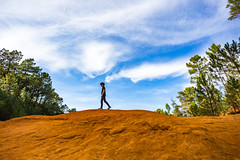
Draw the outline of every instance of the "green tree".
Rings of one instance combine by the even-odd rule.
[[[11,52],[8,52],[10,51],[3,48],[4,49],[0,50],[0,76],[4,77],[10,72],[15,72],[19,63],[23,56],[21,52],[19,52],[16,50],[15,50]]]
[[[220,52],[223,54],[221,56],[223,57],[228,68],[229,73],[231,76],[235,76],[237,74],[239,77],[240,73],[240,64],[239,60],[240,52],[240,46],[238,46],[237,42],[233,41],[233,43],[232,44],[226,43],[224,46],[224,52]]]
[[[162,109],[157,109],[155,112],[162,114],[167,114],[165,113],[167,112]]]
[[[191,77],[191,82],[196,87],[188,87],[183,91],[178,92],[178,98],[181,103],[180,108],[175,104],[176,108],[176,112],[178,112],[179,108],[189,116],[203,116],[201,115],[215,116],[226,113],[230,107],[235,113],[239,110],[240,102],[240,82],[239,78],[240,74],[240,64],[239,60],[240,52],[240,46],[234,40],[231,44],[227,43],[222,47],[219,45],[213,44],[206,53],[206,57],[202,57],[198,55],[196,55],[190,58],[190,62],[186,64],[189,69],[189,73]],[[222,88],[224,88],[224,92],[221,92]]]
[[[209,61],[209,66],[211,74],[215,77],[215,81],[218,86],[223,86],[225,93],[225,108],[232,108],[236,113],[236,111],[239,107],[238,101],[239,97],[239,87],[237,84],[239,79],[240,69],[239,57],[240,55],[240,49],[237,43],[238,42],[233,41],[232,44],[226,43],[222,49],[221,45],[217,45],[213,44],[209,50],[210,51],[205,53],[207,54]]]
[[[180,105],[179,105],[172,99],[171,98],[172,103],[170,104],[172,105],[174,110],[173,111],[173,115],[178,117],[182,117],[185,116],[184,112],[182,111]]]
[[[56,93],[54,88],[52,87],[52,83],[50,75],[46,72],[42,72],[41,68],[37,66],[33,59],[25,59],[20,63],[22,57],[22,53],[15,50],[11,52],[3,48],[0,52],[0,63],[1,61],[0,70],[0,112],[1,114],[0,120],[5,120],[10,118],[28,115],[38,114],[47,115],[53,115],[60,114],[66,112],[68,108],[67,105],[63,104],[63,99]]]
[[[165,107],[167,111],[167,114],[170,115],[170,112],[171,108],[169,104],[167,103],[166,103]]]
[[[198,55],[196,55],[191,58],[190,57],[190,62],[186,64],[189,69],[189,72],[191,76],[191,82],[196,84],[196,90],[198,94],[198,104],[202,106],[203,101],[205,103],[206,107],[208,107],[212,116],[217,115],[218,113],[218,103],[216,99],[216,97],[220,97],[214,94],[220,93],[220,91],[218,92],[213,83],[214,83],[214,77],[211,76],[211,74],[209,74],[209,68],[207,63],[207,59]]]
[[[226,7],[227,8],[231,9],[230,10],[230,14],[231,16],[227,19],[230,20],[234,20],[232,19],[240,18],[240,0],[228,0],[228,3]]]
[[[221,45],[217,45],[213,44],[209,50],[210,51],[205,53],[207,54],[209,61],[209,69],[211,73],[211,74],[215,79],[216,84],[221,87],[222,86],[224,87],[225,95],[225,108],[224,113],[227,108],[232,108],[236,113],[236,109],[238,109],[239,104],[237,103],[239,98],[239,89],[240,89],[238,84],[240,64],[239,61],[240,49],[237,44],[234,40],[232,44],[226,43],[222,49]]]
[[[238,109],[239,112],[240,102],[240,80],[238,78],[234,77],[230,77],[230,78],[227,83],[226,86],[226,101],[229,106],[233,109],[236,114]]]
[[[77,111],[76,108],[70,108],[72,109],[68,109],[69,114],[71,112],[76,112]]]
[[[165,111],[162,109],[157,109],[155,112],[168,115],[172,115],[170,113],[171,108],[167,102],[165,106],[166,110]]]
[[[196,116],[213,115],[210,113],[212,113],[206,100],[206,93],[205,95],[204,91],[200,91],[199,88],[195,87],[191,86],[193,87],[188,87],[183,90],[185,91],[182,91],[178,92],[178,96],[177,97],[181,103],[180,107],[182,110],[181,112],[184,117],[184,115],[189,116]]]

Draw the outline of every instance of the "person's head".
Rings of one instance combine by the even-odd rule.
[[[106,83],[102,82],[99,84],[103,87],[106,85],[104,84]]]

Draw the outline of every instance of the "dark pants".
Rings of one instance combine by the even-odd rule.
[[[101,99],[101,107],[100,108],[104,107],[103,106],[103,100],[108,106],[108,108],[112,108],[111,107],[106,100],[106,96],[102,96]]]

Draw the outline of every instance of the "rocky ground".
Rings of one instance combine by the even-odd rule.
[[[55,116],[30,116],[18,118],[0,122],[0,160],[32,160],[36,159],[49,160],[122,160],[142,160],[189,159],[240,160],[240,115],[236,115],[217,117],[201,117],[187,118],[168,116],[153,112],[148,111],[136,110],[125,111],[121,110],[87,110],[85,111],[76,112]]]

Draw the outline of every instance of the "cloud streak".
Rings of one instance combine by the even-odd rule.
[[[175,77],[183,75],[187,73],[186,60],[187,59],[183,59],[179,60],[176,60],[165,63],[153,63],[155,64],[148,63],[140,64],[142,65],[138,66],[128,69],[121,70],[119,73],[111,75],[106,77],[106,82],[110,82],[121,78],[127,78],[131,79],[131,81],[135,83],[142,80],[162,79],[170,76],[173,77]]]
[[[224,31],[233,26],[226,24],[227,11],[225,7],[226,0],[213,0],[210,2],[206,0],[197,0],[193,2],[189,0],[172,0],[170,4],[168,0],[135,0],[131,1],[123,0],[112,1],[104,0],[100,2],[95,0],[83,1],[79,1],[75,0],[71,1],[65,0],[52,1],[42,0],[38,1],[24,0],[9,0],[1,2],[0,11],[0,47],[4,47],[11,50],[16,49],[20,50],[24,53],[25,57],[33,57],[41,64],[50,70],[55,71],[76,69],[92,78],[108,72],[120,62],[128,60],[129,54],[131,51],[129,44],[143,44],[159,46],[166,45],[175,45],[187,43],[207,36],[211,36]],[[147,63],[137,67],[144,69],[152,69],[152,77],[163,77],[168,73],[161,72],[160,76],[154,67],[168,68],[163,64],[151,64]],[[138,81],[138,77],[129,76],[130,72],[139,70],[129,69],[122,71],[118,74],[111,76],[115,80],[117,76],[128,77],[132,77],[132,80]],[[123,38],[127,42],[118,42],[110,40],[102,40],[103,37],[113,36]],[[143,73],[139,79],[146,77]],[[202,5],[201,9],[196,7]]]

